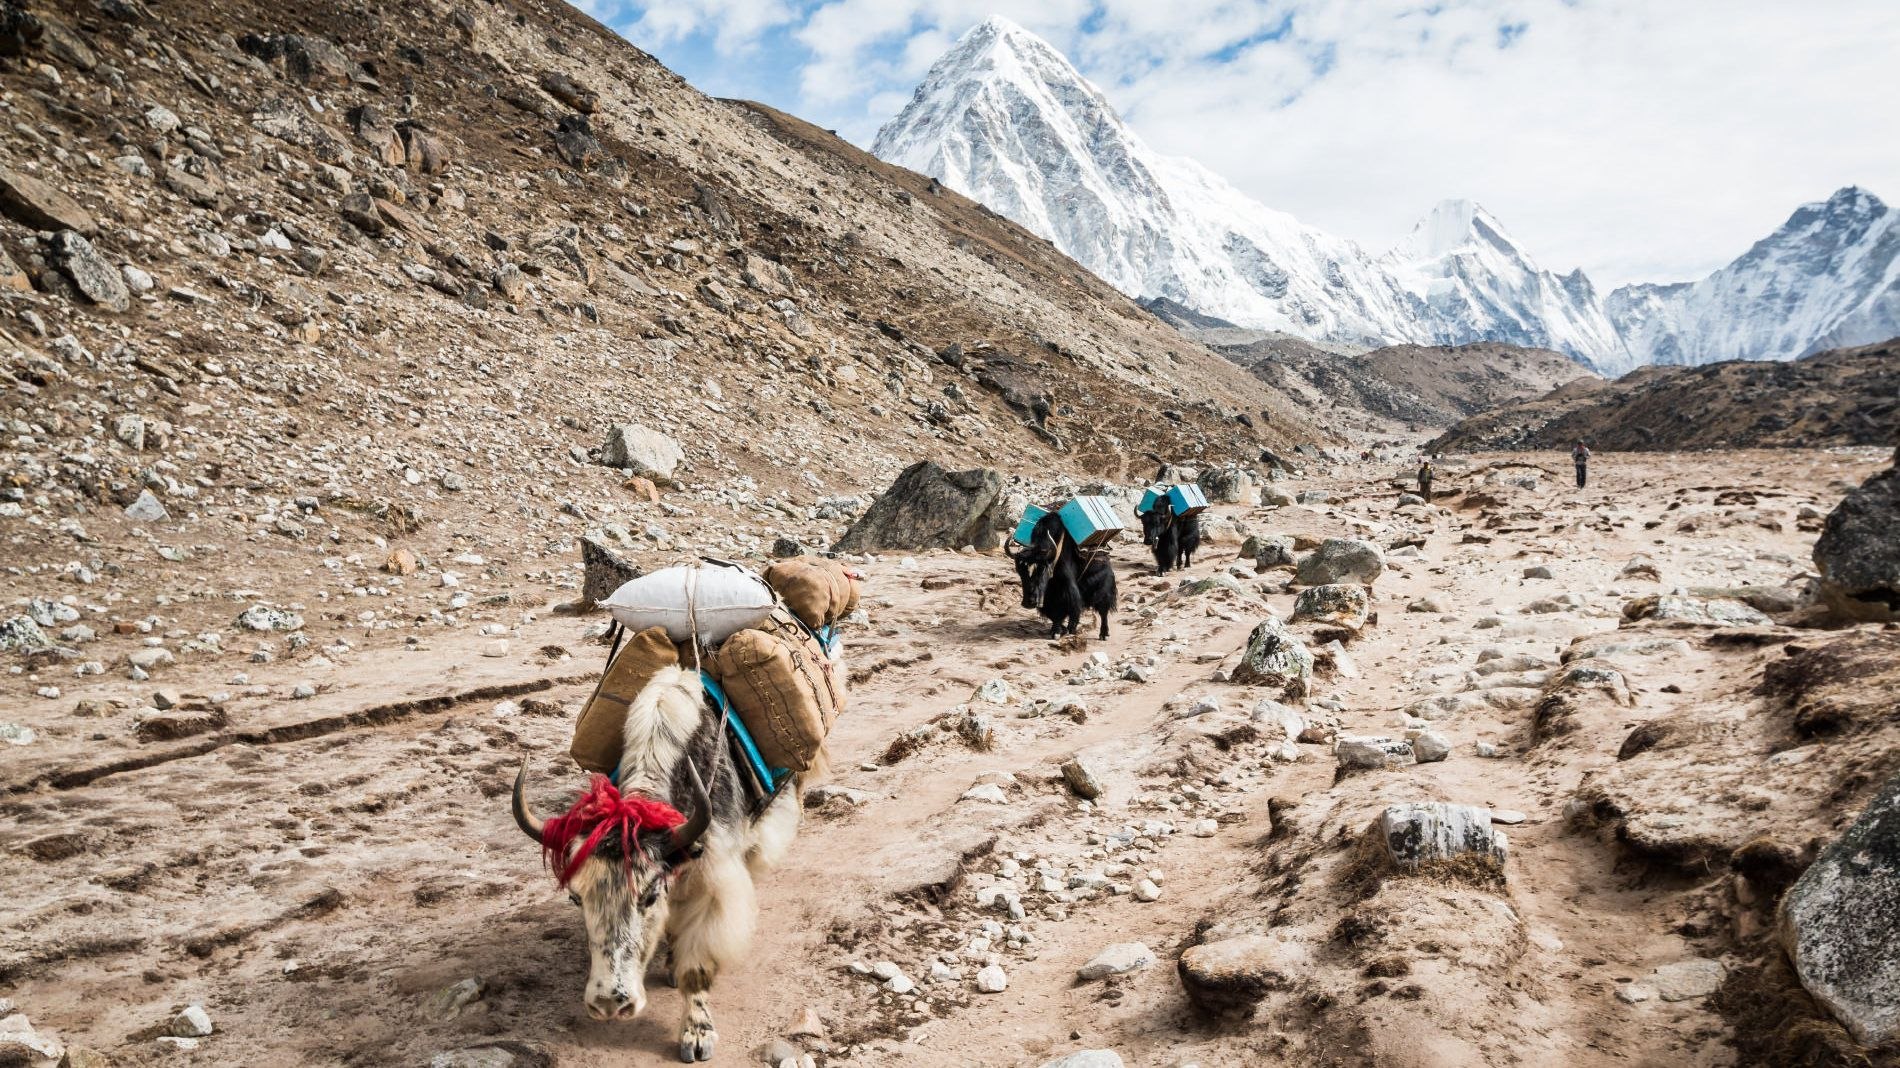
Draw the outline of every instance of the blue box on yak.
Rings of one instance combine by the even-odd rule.
[[[1201,487],[1195,484],[1184,484],[1174,486],[1167,492],[1174,515],[1183,517],[1196,515],[1206,510],[1209,506]]]
[[[1109,500],[1098,496],[1077,496],[1062,506],[1058,513],[1071,538],[1082,548],[1096,548],[1107,544],[1126,529]]]
[[[1136,509],[1137,515],[1144,515],[1152,511],[1162,495],[1161,491],[1151,488],[1144,493]]]
[[[1022,518],[1014,531],[1013,537],[1016,542],[1026,546],[1030,544],[1035,526],[1042,518],[1048,514],[1047,510],[1032,504],[1026,507]]]

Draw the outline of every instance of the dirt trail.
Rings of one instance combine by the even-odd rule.
[[[1624,862],[1609,842],[1568,825],[1565,808],[1585,773],[1613,762],[1627,729],[1712,686],[1731,685],[1732,666],[1705,649],[1623,662],[1633,702],[1555,741],[1533,737],[1530,708],[1478,705],[1431,724],[1454,743],[1450,760],[1336,777],[1327,746],[1298,745],[1298,761],[1279,760],[1248,710],[1269,693],[1220,681],[1259,617],[1292,614],[1284,573],[1233,575],[1233,587],[1188,593],[1126,546],[1117,551],[1124,598],[1109,641],[1052,646],[1018,603],[1002,558],[941,553],[869,564],[868,626],[849,636],[849,664],[864,677],[833,737],[832,798],[812,810],[791,857],[762,893],[762,925],[747,966],[714,987],[721,1063],[751,1063],[809,1007],[826,1022],[832,1063],[1033,1065],[1074,1049],[1113,1048],[1132,1066],[1385,1063],[1733,1064],[1725,1024],[1702,999],[1624,1004],[1613,993],[1664,964],[1712,953],[1695,921],[1697,888]],[[0,906],[0,988],[44,1030],[132,1065],[165,1059],[152,1042],[175,1010],[202,1001],[219,1028],[193,1056],[204,1064],[424,1064],[440,1052],[515,1041],[519,1063],[649,1064],[671,1060],[678,1001],[661,988],[639,1022],[590,1023],[579,1004],[587,957],[580,922],[505,815],[506,784],[523,752],[551,780],[600,649],[580,637],[589,622],[550,616],[517,629],[515,649],[557,646],[569,656],[481,658],[475,640],[346,660],[321,708],[250,705],[237,718],[246,734],[193,754],[56,788],[47,777],[124,756],[80,729],[5,755],[7,899]],[[1378,621],[1347,647],[1359,676],[1322,679],[1304,715],[1350,734],[1399,735],[1402,709],[1468,684],[1481,651],[1555,661],[1576,635],[1616,629],[1623,599],[1680,585],[1784,584],[1802,572],[1811,535],[1795,529],[1799,504],[1832,505],[1834,480],[1859,480],[1874,457],[1794,452],[1599,458],[1600,485],[1579,494],[1547,477],[1496,505],[1394,514],[1388,469],[1368,463],[1300,484],[1334,492],[1339,505],[1239,510],[1254,532],[1387,537],[1423,531],[1419,554],[1394,554],[1373,592]],[[1514,919],[1504,947],[1484,944],[1479,924],[1457,951],[1413,962],[1409,978],[1369,984],[1347,971],[1353,949],[1318,938],[1307,993],[1326,992],[1330,1008],[1266,1006],[1249,1027],[1212,1025],[1191,1011],[1173,963],[1212,924],[1300,929],[1301,915],[1358,910],[1332,881],[1345,842],[1388,802],[1437,799],[1518,811],[1502,904]],[[546,681],[546,689],[362,719],[310,737],[263,738],[258,730],[447,692]],[[1074,970],[1107,945],[1144,942],[1158,962],[1107,981],[1078,983]],[[1057,765],[1082,752],[1107,789],[1085,806],[1062,785]],[[922,998],[894,998],[852,964],[896,962]],[[1185,577],[1199,581],[1230,570],[1237,546],[1213,546]],[[483,993],[455,1014],[437,1010],[440,991],[475,976]],[[1005,992],[977,993],[974,972],[992,959],[1008,973]],[[986,886],[1016,890],[1022,917],[979,904]],[[949,726],[889,760],[893,740],[940,719]],[[1004,803],[958,799],[979,780],[1001,783]],[[1754,489],[1757,507],[1714,506],[1728,486]],[[1141,902],[1126,888],[1159,871],[1160,900]],[[1622,573],[1638,556],[1654,561],[1663,583]],[[994,678],[1009,684],[1007,704],[973,699]],[[1417,890],[1447,909],[1471,899]],[[1449,479],[1475,492],[1481,471]]]

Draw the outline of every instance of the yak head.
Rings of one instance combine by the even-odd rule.
[[[1006,551],[1013,558],[1023,590],[1023,608],[1040,611],[1052,576],[1063,555],[1074,550],[1057,516],[1051,513],[1037,523],[1032,532],[1028,546],[1014,552],[1006,546]]]
[[[696,854],[712,812],[710,797],[691,760],[685,760],[695,812],[689,820],[664,802],[634,793],[620,794],[605,776],[596,776],[592,788],[564,815],[544,820],[533,813],[524,799],[525,763],[515,782],[512,807],[517,826],[540,845],[574,904],[582,910],[592,959],[583,1002],[590,1016],[597,1020],[630,1019],[645,1009],[645,969],[662,941],[666,925],[669,887]]]

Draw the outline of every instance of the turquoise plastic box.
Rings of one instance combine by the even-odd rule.
[[[1026,507],[1022,518],[1014,532],[1013,537],[1016,542],[1026,546],[1030,544],[1035,526],[1042,518],[1048,514],[1047,510],[1032,504]]]
[[[1183,517],[1196,515],[1206,510],[1209,506],[1201,487],[1194,484],[1175,485],[1167,492],[1174,514]]]
[[[1057,511],[1073,541],[1085,548],[1094,548],[1106,545],[1126,529],[1109,500],[1098,496],[1078,496],[1065,504]]]
[[[1151,511],[1162,496],[1162,492],[1151,488],[1144,493],[1136,509],[1138,515],[1144,515]]]

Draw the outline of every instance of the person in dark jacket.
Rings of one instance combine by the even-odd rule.
[[[1429,503],[1432,498],[1432,483],[1434,479],[1435,473],[1431,457],[1422,457],[1416,476],[1420,495]]]
[[[1586,487],[1588,462],[1591,456],[1591,452],[1582,441],[1578,441],[1572,451],[1573,462],[1575,467],[1576,484],[1579,489]]]

